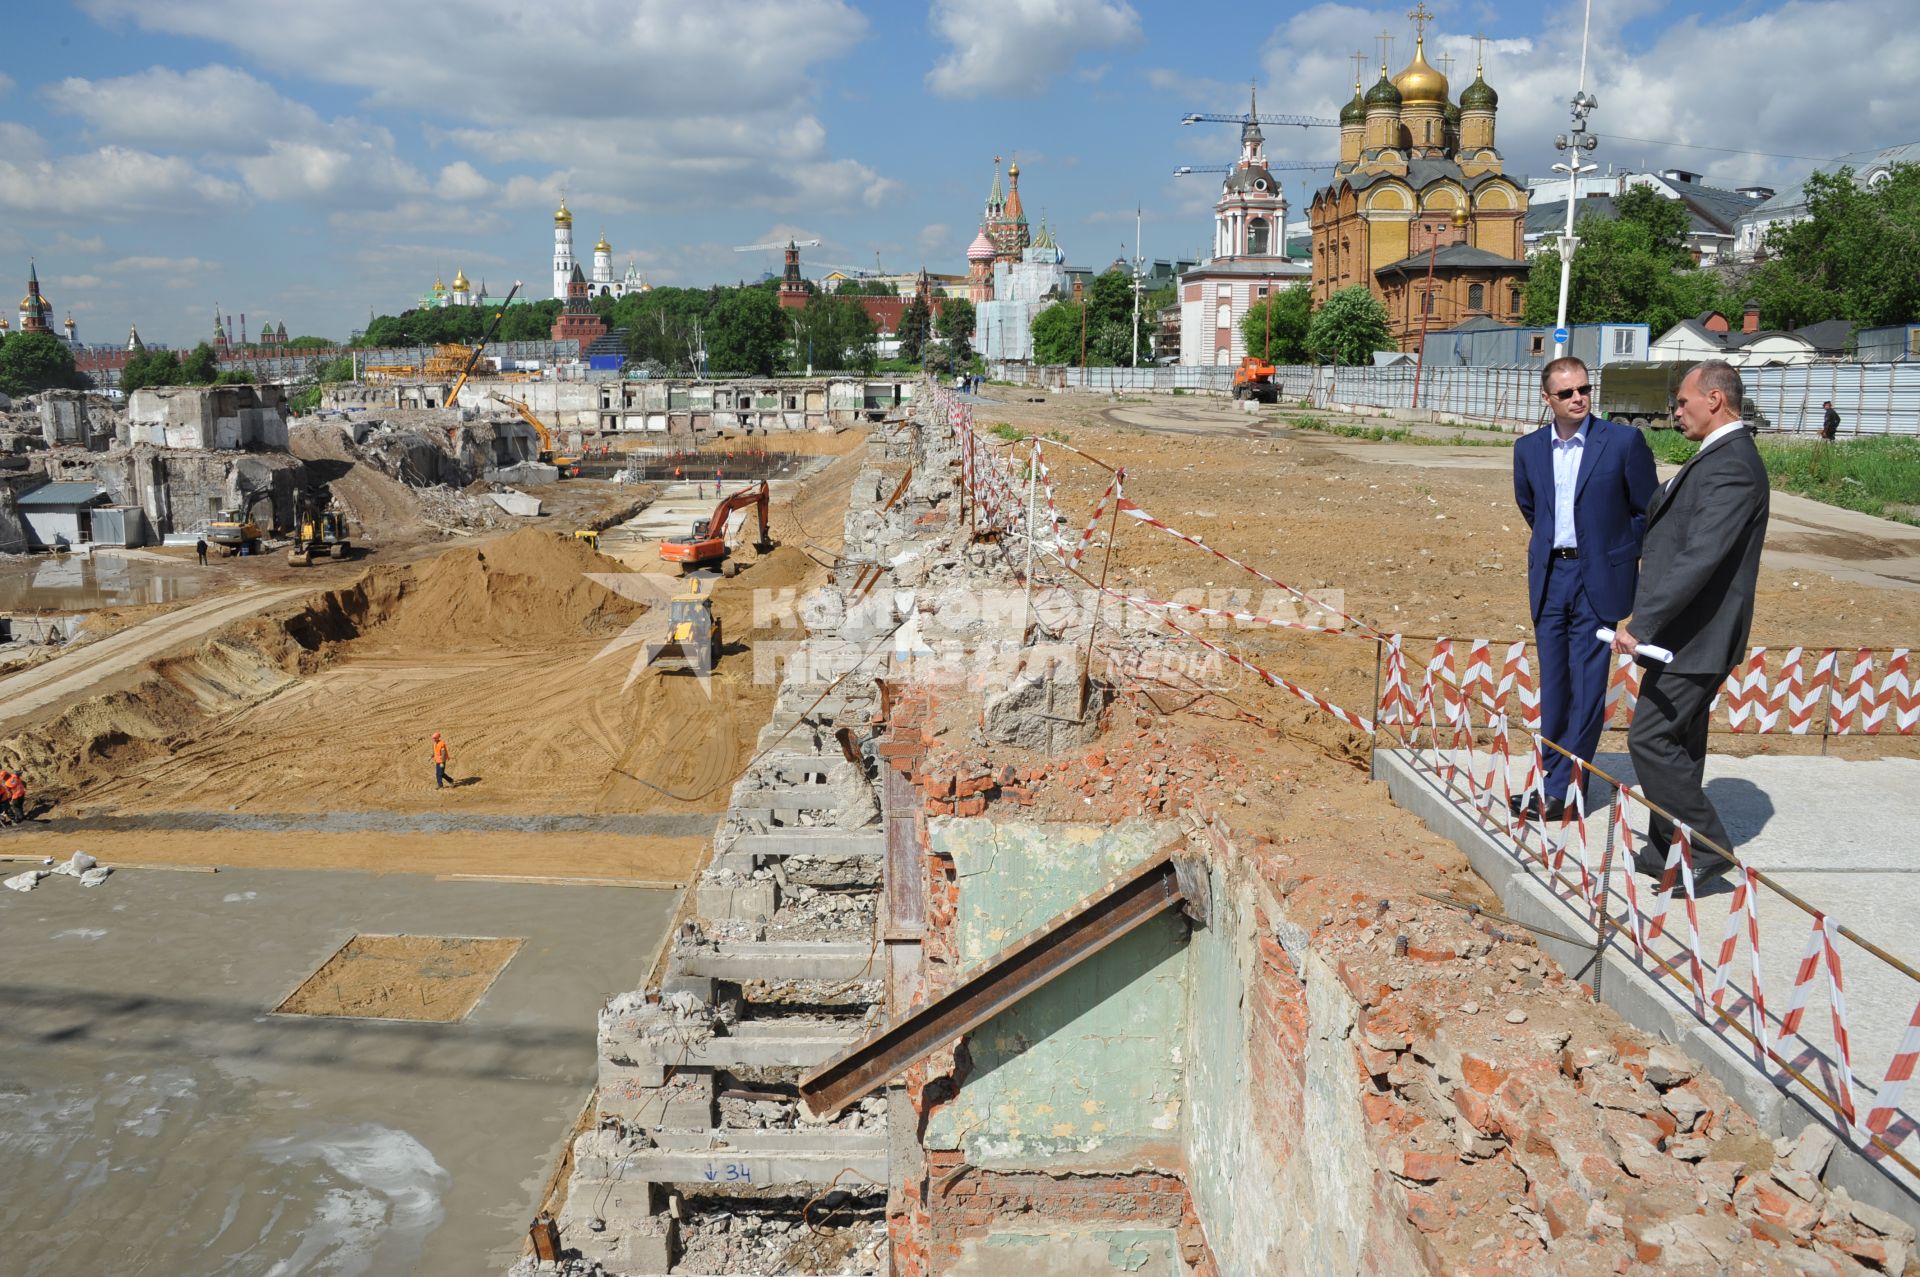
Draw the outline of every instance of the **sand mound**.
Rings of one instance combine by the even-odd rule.
[[[620,571],[619,566],[573,538],[538,529],[526,529],[479,547],[455,549],[415,565],[374,568],[352,586],[315,595],[285,625],[305,648],[363,638],[440,650],[466,650],[503,645],[526,646],[584,636],[608,636],[625,627],[643,608],[589,579],[590,574]]]

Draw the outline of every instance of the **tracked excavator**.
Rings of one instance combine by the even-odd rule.
[[[242,494],[240,504],[234,508],[222,510],[207,525],[206,538],[208,542],[223,549],[228,556],[242,553],[258,555],[264,530],[251,516],[252,509],[261,501],[267,499],[271,493],[264,491]]]
[[[679,565],[683,575],[704,567],[719,566],[724,576],[733,577],[738,570],[725,539],[727,521],[735,511],[754,507],[758,522],[758,538],[755,549],[764,554],[774,548],[769,533],[769,510],[770,490],[765,480],[722,498],[709,518],[693,522],[690,536],[664,540],[659,548],[662,561]]]
[[[556,441],[548,427],[542,422],[527,403],[490,391],[489,397],[516,410],[519,416],[533,428],[540,442],[539,461],[557,466],[564,473],[577,462],[577,458],[560,455]]]

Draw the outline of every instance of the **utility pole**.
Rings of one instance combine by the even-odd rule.
[[[1558,333],[1567,332],[1571,263],[1578,244],[1574,231],[1579,179],[1582,173],[1597,170],[1598,164],[1581,164],[1582,152],[1592,152],[1598,146],[1598,138],[1587,131],[1587,116],[1598,107],[1598,101],[1584,87],[1592,0],[1587,0],[1583,22],[1583,36],[1578,89],[1571,102],[1572,123],[1570,133],[1556,136],[1555,147],[1567,154],[1566,162],[1552,165],[1555,172],[1566,172],[1569,180],[1565,227],[1560,247],[1560,282],[1556,316],[1555,358],[1564,357],[1568,344],[1557,339]]]
[[[1133,283],[1132,356],[1131,366],[1137,368],[1138,364],[1139,330],[1141,291],[1143,279],[1143,258],[1140,250],[1141,210],[1137,204],[1136,211],[1136,236],[1134,242]]]

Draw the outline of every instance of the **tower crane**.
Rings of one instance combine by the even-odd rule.
[[[1337,162],[1333,160],[1320,161],[1285,160],[1265,162],[1267,170],[1312,170],[1334,168]],[[1198,165],[1177,167],[1173,172],[1174,177],[1194,174],[1222,174],[1234,172],[1240,166],[1236,165]]]
[[[732,251],[739,252],[766,251],[776,251],[791,248],[800,248],[817,247],[822,242],[816,239],[801,241],[772,242],[745,246],[736,246]]]
[[[1306,127],[1338,127],[1338,120],[1291,114],[1274,114],[1250,112],[1234,114],[1206,113],[1189,113],[1182,118],[1181,123],[1185,125],[1207,122],[1240,124],[1259,123]]]

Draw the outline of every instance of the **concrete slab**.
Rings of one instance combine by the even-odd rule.
[[[1707,784],[1740,854],[1796,892],[1898,955],[1912,933],[1910,925],[1876,935],[1873,923],[1912,917],[1917,888],[1912,853],[1883,834],[1920,822],[1920,792],[1912,759],[1856,761],[1804,757],[1739,759],[1710,757]],[[1685,988],[1634,953],[1631,941],[1616,935],[1606,950],[1602,997],[1637,1026],[1677,1043],[1703,1061],[1768,1131],[1792,1135],[1813,1120],[1831,1124],[1829,1111],[1772,1064],[1760,1068],[1747,1041],[1710,1014],[1702,1018]],[[1375,754],[1375,775],[1387,782],[1394,800],[1460,846],[1511,917],[1575,936],[1592,935],[1591,912],[1579,898],[1577,834],[1557,882],[1539,863],[1521,860],[1476,821],[1470,809],[1446,796],[1433,773],[1431,752],[1416,769],[1398,750]],[[1920,989],[1854,944],[1841,941],[1857,1103],[1869,1107]],[[1809,930],[1809,916],[1764,888],[1757,902],[1769,1036],[1776,1040]],[[1873,1162],[1843,1141],[1828,1169],[1827,1181],[1845,1186],[1855,1197],[1910,1219],[1920,1215],[1920,1182],[1889,1161]],[[1826,980],[1814,978],[1799,1034],[1775,1049],[1832,1093],[1836,1088]],[[1732,887],[1720,882],[1702,891],[1698,905],[1700,941],[1710,980],[1733,899]],[[1677,888],[1664,933],[1649,949],[1682,972],[1690,970],[1686,910]],[[1743,925],[1723,1008],[1746,1024],[1751,968]],[[1540,941],[1567,970],[1592,983],[1592,947]],[[1618,856],[1604,886],[1607,911],[1624,922],[1627,912],[1625,857]],[[1606,810],[1602,805],[1586,822],[1591,861],[1597,873],[1607,841]],[[1601,755],[1595,764],[1629,781],[1632,769],[1624,756]],[[1911,1122],[1893,1128],[1914,1160]],[[1653,906],[1650,881],[1636,883],[1643,911]],[[1902,1108],[1911,1113],[1917,1101],[1910,1093]],[[1885,899],[1865,898],[1876,886]]]
[[[1140,1277],[1171,1277],[1179,1271],[1177,1235],[1170,1229],[1060,1230],[1031,1233],[996,1231],[962,1243],[960,1258],[950,1270],[950,1277],[1084,1277],[1088,1274],[1125,1273]]]
[[[742,835],[726,846],[726,850],[737,854],[764,857],[813,856],[825,858],[844,857],[882,857],[885,852],[885,836],[883,832],[866,830],[854,831],[825,829],[816,831],[781,831]]]
[[[723,943],[716,949],[698,948],[675,953],[673,961],[678,973],[734,981],[757,980],[781,981],[806,979],[851,980],[879,976],[882,965],[871,944],[819,942],[768,943]]]
[[[536,1195],[595,1079],[594,1012],[606,995],[638,984],[670,919],[672,893],[439,882],[413,875],[231,870],[215,874],[123,871],[91,891],[62,879],[0,902],[0,1183],[0,1229],[81,1270],[106,1272],[323,1271],[457,1276],[505,1269],[520,1252]],[[429,1024],[274,1016],[267,1012],[348,937],[361,931],[525,937],[526,942],[463,1024]]]
[[[612,1163],[607,1177],[646,1182],[706,1185],[740,1188],[770,1184],[830,1184],[846,1169],[880,1182],[887,1183],[888,1161],[885,1151],[857,1150],[803,1151],[770,1153],[720,1149],[681,1151],[655,1148],[629,1151]],[[592,1179],[590,1164],[583,1161],[583,1178]]]
[[[507,493],[491,492],[486,494],[492,500],[506,513],[522,517],[538,517],[542,512],[542,501],[525,493],[511,492]]]

